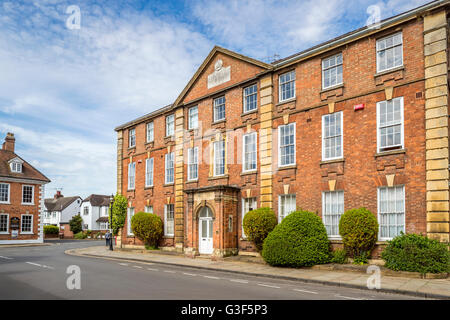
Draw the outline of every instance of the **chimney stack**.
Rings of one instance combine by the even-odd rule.
[[[14,152],[15,148],[15,138],[13,133],[8,132],[5,138],[5,140],[2,147],[2,150]]]
[[[64,197],[61,193],[61,191],[59,190],[57,190],[55,195],[54,196],[55,200],[56,199],[63,197]]]

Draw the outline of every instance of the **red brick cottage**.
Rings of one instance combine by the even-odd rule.
[[[43,238],[44,186],[51,181],[27,162],[15,153],[15,136],[8,132],[0,152],[0,244],[37,243],[43,243]]]
[[[272,207],[280,220],[297,208],[315,211],[323,220],[332,243],[340,245],[338,225],[341,214],[349,208],[366,207],[376,215],[380,224],[379,245],[402,232],[425,234],[441,241],[449,241],[448,46],[448,21],[449,1],[437,1],[382,21],[378,26],[359,29],[286,58],[269,64],[217,47],[213,49],[174,103],[115,128],[118,135],[117,153],[118,192],[128,198],[128,218],[121,237],[121,246],[143,245],[134,236],[130,227],[130,216],[139,211],[155,212],[164,220],[163,248],[182,251],[189,255],[208,254],[217,257],[233,254],[249,254],[254,250],[242,232],[242,218],[251,208]]]

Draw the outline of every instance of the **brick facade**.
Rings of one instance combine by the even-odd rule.
[[[15,143],[14,134],[8,133],[0,153],[0,164],[2,167],[2,172],[0,172],[0,183],[4,187],[6,185],[9,195],[6,201],[0,201],[0,215],[7,217],[7,226],[2,225],[2,229],[0,229],[0,244],[33,243],[43,243],[43,227],[44,187],[46,183],[50,182],[49,180],[25,161],[19,157],[14,153]],[[32,203],[23,204],[23,186],[29,186],[33,187]],[[30,231],[22,230],[23,215],[32,216]],[[9,163],[16,159],[22,161],[20,172],[13,172]],[[11,223],[13,219],[19,219],[17,228]],[[17,236],[13,235],[17,230]]]
[[[422,233],[447,242],[449,234],[448,201],[448,161],[447,46],[440,50],[444,50],[445,78],[428,70],[436,64],[426,61],[430,51],[435,54],[439,49],[428,49],[424,42],[432,44],[441,40],[448,30],[445,7],[424,8],[400,20],[393,18],[384,22],[379,29],[362,29],[336,39],[303,53],[268,65],[218,47],[214,48],[192,79],[173,104],[117,128],[118,136],[118,192],[126,196],[135,212],[144,211],[145,206],[153,205],[153,212],[164,218],[164,205],[175,204],[175,237],[164,238],[160,245],[192,255],[199,254],[199,210],[206,205],[213,211],[213,257],[254,251],[253,246],[242,238],[242,198],[257,198],[257,207],[272,207],[279,214],[279,195],[296,194],[296,207],[316,212],[322,218],[323,192],[344,191],[344,209],[365,207],[378,216],[378,187],[404,186],[404,230],[408,233]],[[403,97],[403,148],[379,152],[377,146],[377,103],[394,99]],[[342,112],[343,122],[343,157],[329,161],[322,161],[322,116]],[[377,73],[376,50],[377,40],[401,31],[403,56],[402,65],[384,72]],[[278,162],[278,127],[295,122],[295,165],[280,168]],[[322,60],[342,52],[343,66],[343,83],[330,89],[322,90]],[[257,166],[254,172],[242,172],[242,135],[257,131]],[[279,103],[279,75],[295,70],[295,98]],[[214,176],[212,144],[220,139],[225,141],[225,171],[223,176]],[[243,89],[254,83],[257,87],[257,110],[243,113]],[[188,181],[187,153],[191,147],[198,147],[198,180]],[[165,154],[175,151],[174,184],[165,185]],[[225,120],[214,122],[214,98],[225,96]],[[145,187],[145,161],[148,157],[154,159],[153,187]],[[212,87],[208,81],[212,74],[229,68],[229,79]],[[189,108],[198,106],[198,129],[188,130]],[[128,165],[131,161],[136,163],[135,190],[128,190]],[[166,116],[175,114],[175,135],[166,138]],[[126,225],[121,237],[123,245],[142,245],[138,239],[126,236]],[[146,143],[146,124],[154,122],[154,141]],[[129,148],[129,129],[135,129],[136,146]],[[433,100],[435,94],[445,98],[444,109]],[[439,90],[432,90],[431,77],[439,84]],[[430,172],[437,161],[442,162],[441,167]],[[433,36],[425,36],[436,30],[445,30]],[[434,19],[432,26],[425,25],[429,19]],[[440,122],[425,120],[442,117]],[[354,106],[363,104],[363,109],[355,110]],[[334,246],[340,246],[339,240],[332,240]]]

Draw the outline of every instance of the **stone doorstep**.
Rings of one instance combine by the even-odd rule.
[[[293,270],[309,270],[332,271],[355,272],[366,274],[369,265],[376,265],[380,267],[382,276],[403,277],[417,279],[447,279],[450,275],[447,273],[442,273],[436,274],[430,273],[422,274],[418,272],[394,271],[383,267],[384,261],[377,259],[370,259],[368,265],[338,264],[333,263],[300,268]],[[181,258],[192,258],[184,256],[184,253],[174,251],[137,249],[127,248],[116,248],[117,251],[151,254],[177,256]],[[220,261],[229,262],[238,262],[251,263],[269,266],[261,257],[249,256],[238,256],[231,256],[220,259]],[[212,257],[208,255],[201,255],[199,256],[195,256],[194,259],[203,259],[208,260]]]

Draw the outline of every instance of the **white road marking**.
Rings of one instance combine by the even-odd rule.
[[[351,297],[338,295],[334,295],[337,297],[344,298],[344,299],[357,300],[363,300],[363,299]]]
[[[147,268],[147,270],[154,271],[158,271],[158,269],[152,268]]]
[[[187,273],[183,272],[184,275],[194,276],[198,276],[195,274]]]
[[[134,266],[132,267],[142,269],[144,267],[140,266]]]
[[[124,266],[128,266],[130,264],[124,263],[117,263],[120,265]]]
[[[13,259],[13,258],[2,256],[0,256],[0,258],[6,259],[9,260]]]
[[[174,271],[168,270],[164,270],[164,272],[169,273],[177,273]]]
[[[248,281],[246,280],[234,279],[230,279],[230,281],[235,282],[242,283],[246,283],[247,285]]]
[[[42,267],[44,266],[41,265],[36,263],[30,262],[25,262],[28,264],[37,266]]]
[[[279,289],[280,287],[272,285],[258,283],[257,285],[266,287],[275,288]]]
[[[46,268],[54,270],[55,268],[50,266],[38,264],[38,263],[29,262],[25,262],[28,264],[44,268]]]
[[[292,289],[295,291],[301,292],[314,294],[318,294],[319,293],[311,291],[299,289]]]
[[[211,276],[202,276],[209,279],[221,279],[219,277]]]

